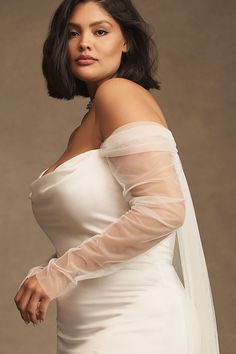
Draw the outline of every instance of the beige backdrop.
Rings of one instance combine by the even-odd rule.
[[[174,134],[191,191],[196,211],[211,282],[217,318],[221,349],[221,354],[233,354],[235,349],[235,243],[235,153],[235,114],[234,105],[236,88],[235,71],[233,66],[236,62],[235,35],[235,18],[236,2],[232,0],[222,1],[214,0],[180,0],[176,1],[160,0],[134,1],[144,18],[152,25],[159,50],[159,77],[162,83],[162,91],[152,90],[164,113],[170,128]],[[1,134],[0,138],[1,150],[1,208],[0,212],[1,222],[1,315],[0,352],[6,354],[56,354],[56,310],[55,301],[50,304],[45,323],[35,327],[25,324],[15,306],[14,299],[18,285],[30,268],[42,263],[54,253],[54,249],[33,218],[29,198],[29,184],[38,176],[40,172],[54,162],[64,150],[70,133],[80,124],[88,100],[82,97],[71,101],[56,100],[47,96],[44,80],[41,71],[41,52],[51,15],[60,1],[56,0],[16,0],[6,1],[0,0],[1,72]]]

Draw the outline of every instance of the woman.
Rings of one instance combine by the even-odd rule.
[[[35,324],[44,320],[48,306],[54,298],[57,302],[57,354],[64,354],[145,354],[178,354],[219,354],[215,316],[207,270],[191,198],[174,139],[159,106],[149,92],[151,88],[160,89],[159,83],[152,76],[153,62],[150,55],[151,41],[144,21],[130,1],[124,0],[72,1],[66,0],[56,10],[44,48],[43,72],[47,82],[49,96],[70,99],[78,95],[91,98],[81,124],[71,135],[66,150],[52,166],[44,170],[31,185],[31,197],[33,212],[39,224],[54,244],[57,256],[44,265],[32,268],[22,282],[15,297],[15,302],[25,322]],[[174,260],[176,268],[181,266],[184,284],[180,280],[173,264]],[[180,257],[173,253],[176,240]]]

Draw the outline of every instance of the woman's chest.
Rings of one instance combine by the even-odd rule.
[[[85,152],[93,150],[99,148],[102,142],[100,133],[98,125],[95,118],[95,114],[92,112],[88,112],[84,117],[80,125],[76,128],[74,130],[70,136],[68,142],[66,149],[56,162],[51,165],[45,172],[44,175],[48,173],[52,172],[59,166],[74,157]]]
[[[95,116],[95,113],[92,111],[86,114],[82,120],[81,124],[73,131],[69,138],[67,147],[66,152],[69,158],[72,157],[69,155],[76,155],[82,152],[98,148],[102,144],[98,123]]]

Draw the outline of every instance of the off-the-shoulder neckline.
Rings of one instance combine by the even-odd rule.
[[[138,124],[152,124],[160,126],[162,128],[168,132],[172,135],[171,131],[162,124],[158,122],[154,121],[149,121],[144,120],[140,121],[135,121],[126,123],[113,130],[113,132],[101,143],[100,147],[101,147],[111,138],[118,132],[123,130],[125,128],[134,126]]]
[[[124,124],[113,130],[113,132],[101,143],[99,148],[93,149],[91,149],[73,156],[70,158],[66,160],[59,165],[52,171],[48,172],[44,174],[50,167],[47,168],[41,172],[37,179],[41,179],[49,175],[51,175],[61,167],[59,166],[63,166],[72,161],[76,158],[81,158],[89,153],[96,152],[96,153],[100,151],[109,140],[112,139],[115,134],[121,131],[126,128],[134,126],[138,124],[142,125],[148,124],[152,124],[157,125],[162,128],[166,131],[170,133],[172,135],[171,131],[163,125],[160,123],[153,121],[132,121],[134,122],[129,122]]]

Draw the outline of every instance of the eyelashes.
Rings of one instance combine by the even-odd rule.
[[[98,30],[94,33],[100,32],[104,32],[105,34],[105,36],[108,32],[104,30]]]
[[[73,38],[77,36],[76,35],[79,33],[75,31],[69,31],[68,34],[69,38]],[[108,33],[110,33],[104,30],[98,30],[94,33],[100,32],[104,32],[105,34],[100,36],[99,34],[99,37],[101,37],[107,34]]]

